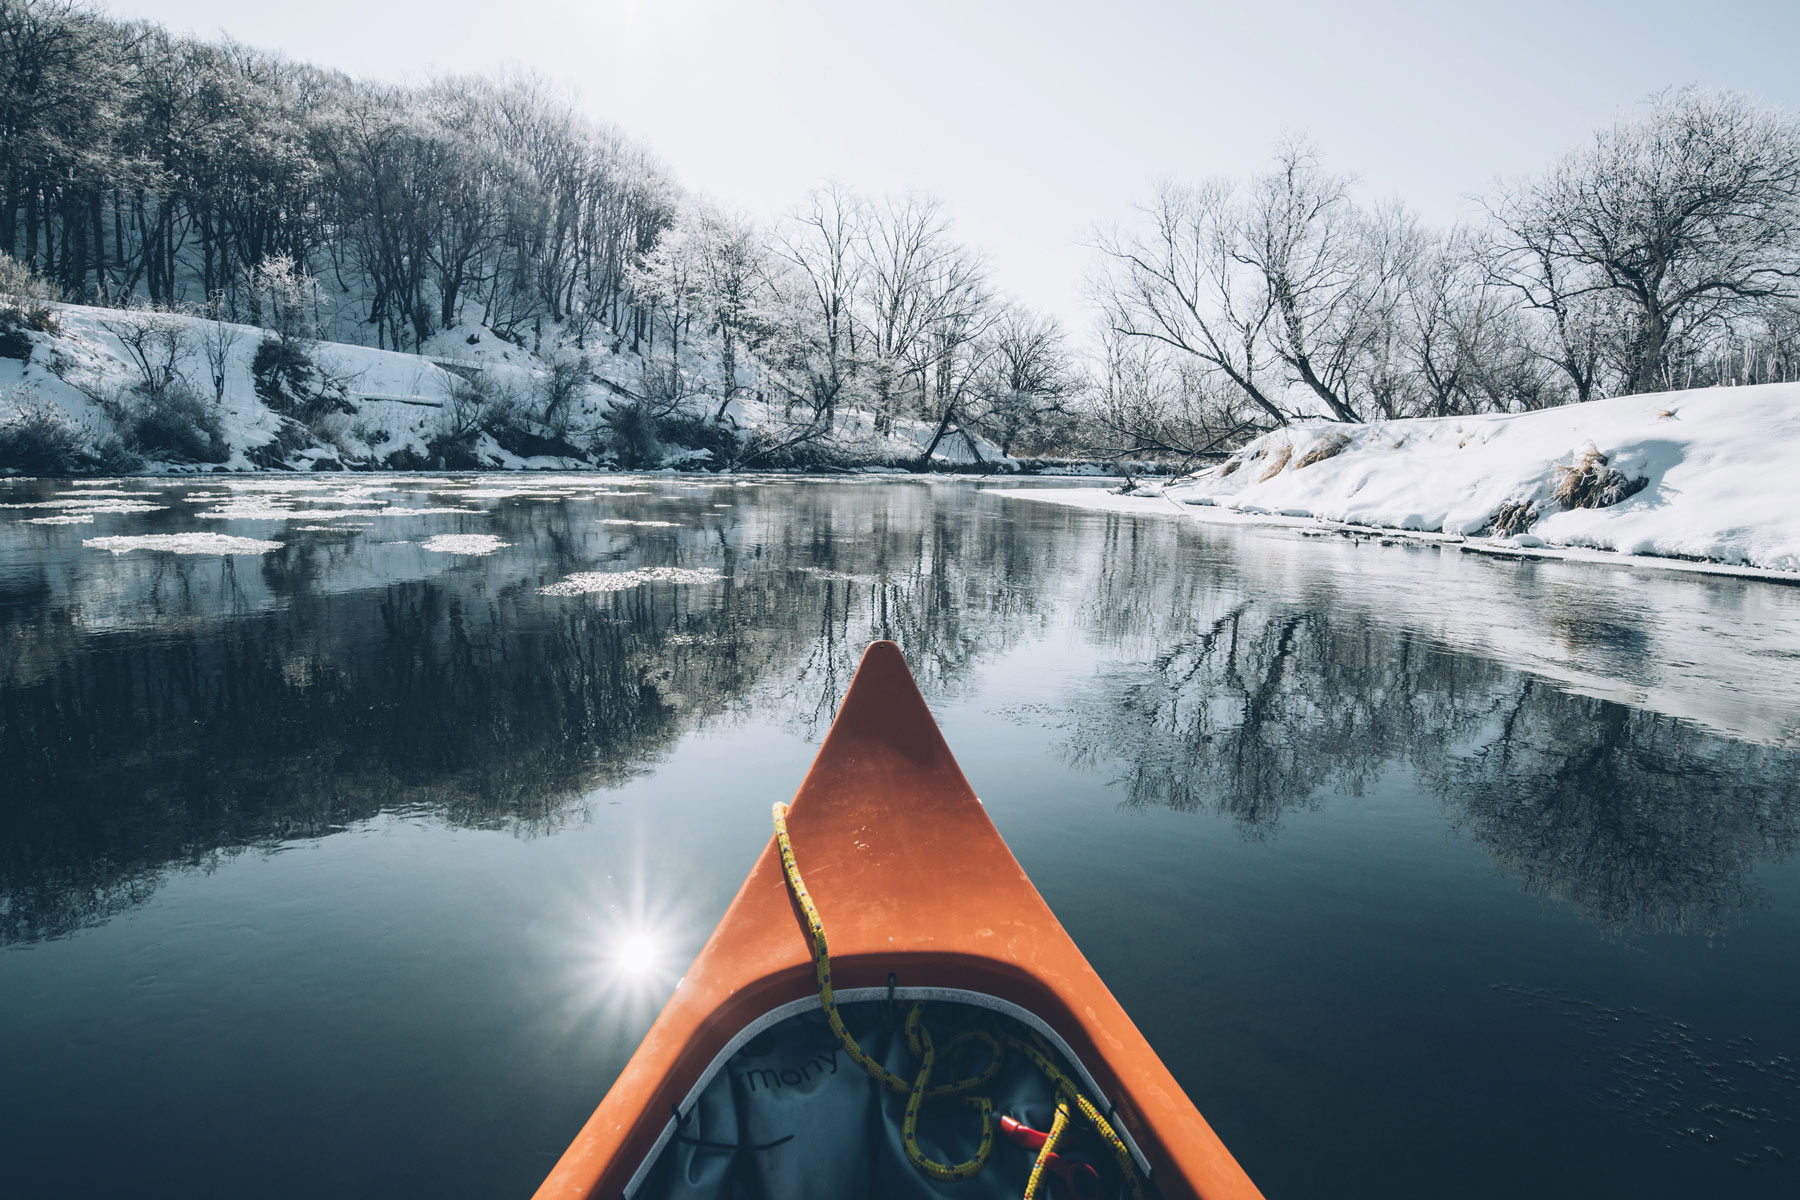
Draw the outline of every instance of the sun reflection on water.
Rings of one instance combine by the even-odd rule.
[[[705,931],[686,915],[667,890],[652,887],[646,878],[625,885],[607,878],[586,895],[570,898],[558,934],[568,1032],[600,1030],[634,1044],[678,985],[686,967],[698,950]]]
[[[620,982],[654,982],[668,965],[669,955],[665,946],[651,930],[627,927],[615,931],[608,957]]]

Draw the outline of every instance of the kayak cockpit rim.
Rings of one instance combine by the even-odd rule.
[[[1100,1088],[1086,1065],[1050,1025],[1026,1008],[988,993],[956,988],[924,986],[891,986],[836,989],[835,998],[841,1004],[874,1001],[943,1002],[983,1008],[1016,1021],[1044,1037],[1073,1069],[1084,1091],[1110,1119],[1116,1107]],[[771,1009],[749,1022],[714,1056],[669,1119],[623,1189],[624,1200],[633,1198],[707,1087],[738,1051],[761,1033],[791,1018],[822,1008],[820,996],[812,994]],[[1123,1123],[1114,1120],[1114,1128],[1146,1181],[1151,1178],[1152,1167]]]

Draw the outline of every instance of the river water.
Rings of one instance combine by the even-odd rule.
[[[1029,875],[1200,1108],[1270,1197],[1795,1196],[1800,1184],[1800,589],[1575,564],[1493,561],[1454,550],[1080,511],[974,482],[624,477],[407,477],[0,483],[0,520],[0,1190],[10,1195],[491,1197],[529,1194],[603,1094],[767,840],[769,805],[795,789],[867,640],[899,641],[968,776]],[[281,543],[264,554],[179,554],[87,540],[200,532]],[[504,543],[486,555],[426,548],[451,533]]]

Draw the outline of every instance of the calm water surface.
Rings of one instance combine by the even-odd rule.
[[[867,640],[899,640],[970,779],[1024,866],[1195,1101],[1270,1197],[1782,1196],[1800,1191],[1800,589],[1551,563],[1505,563],[1447,551],[1078,511],[963,482],[488,477],[0,483],[0,513],[0,1192],[18,1196],[526,1196],[594,1107],[767,840],[769,803],[793,793]],[[265,555],[114,554],[83,539],[199,531],[281,542]],[[434,552],[420,543],[450,533],[494,535],[506,545],[485,557]],[[655,947],[649,971],[619,970],[623,943]]]

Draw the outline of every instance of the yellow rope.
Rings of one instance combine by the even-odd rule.
[[[1036,1200],[1044,1180],[1044,1174],[1069,1123],[1069,1112],[1067,1102],[1058,1101],[1053,1121],[1045,1141],[1039,1150],[1027,1183],[1024,1200]]]
[[[1031,1059],[1054,1084],[1063,1104],[1073,1105],[1112,1153],[1134,1200],[1142,1200],[1142,1187],[1130,1151],[1106,1118],[1079,1089],[1078,1085],[1056,1064],[1049,1050],[1034,1033],[1030,1042],[1008,1034],[1003,1035],[1005,1042]]]
[[[774,827],[787,885],[806,917],[822,1008],[829,1026],[848,1056],[881,1085],[908,1097],[902,1130],[904,1149],[910,1162],[931,1178],[946,1182],[970,1179],[984,1167],[992,1150],[994,1131],[991,1100],[965,1093],[991,1079],[1001,1067],[1002,1050],[998,1040],[986,1031],[972,1030],[955,1034],[945,1045],[942,1053],[951,1058],[966,1044],[979,1041],[989,1048],[988,1064],[980,1071],[950,1083],[930,1086],[938,1052],[923,1019],[923,1002],[913,1004],[904,1026],[909,1050],[921,1060],[920,1070],[911,1082],[891,1072],[861,1047],[842,1021],[833,992],[828,944],[823,921],[801,877],[786,825],[787,805],[778,803],[773,806]],[[1033,1200],[1041,1184],[1043,1172],[1070,1119],[1069,1107],[1077,1109],[1114,1155],[1134,1200],[1143,1200],[1142,1186],[1130,1151],[1108,1121],[1055,1061],[1047,1045],[1034,1032],[1029,1042],[1009,1034],[1002,1035],[1009,1045],[1027,1055],[1054,1085],[1059,1096],[1056,1117],[1032,1171],[1025,1197]],[[952,1096],[977,1110],[983,1127],[976,1155],[961,1163],[948,1164],[929,1159],[918,1146],[916,1132],[919,1113],[925,1099]]]
[[[812,939],[812,952],[825,1020],[849,1057],[873,1078],[890,1089],[908,1097],[902,1129],[904,1150],[912,1164],[933,1179],[950,1183],[971,1178],[984,1167],[992,1151],[994,1131],[991,1102],[985,1097],[961,1094],[989,1080],[1000,1068],[1001,1052],[997,1040],[983,1031],[966,1031],[956,1035],[944,1046],[947,1056],[970,1041],[984,1041],[991,1050],[987,1067],[974,1075],[934,1087],[929,1084],[938,1053],[922,1017],[923,1003],[912,1005],[905,1028],[909,1049],[922,1060],[917,1076],[911,1082],[892,1073],[861,1047],[842,1021],[831,984],[829,951],[823,923],[800,875],[786,827],[786,804],[774,805],[775,827],[786,878],[804,913]],[[983,1129],[975,1156],[960,1163],[942,1163],[928,1157],[917,1143],[917,1123],[924,1100],[952,1094],[978,1111]]]

